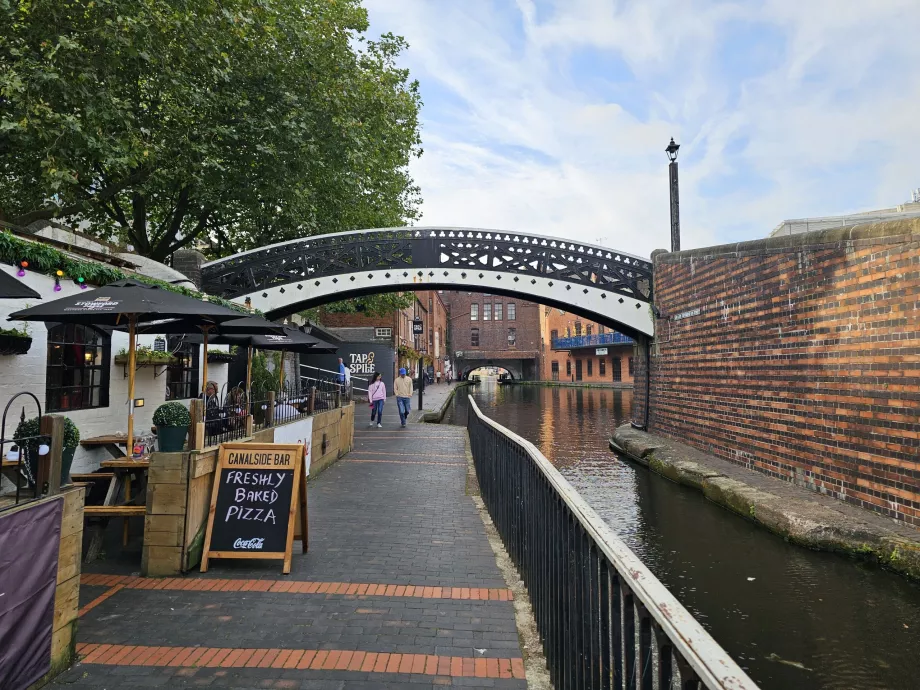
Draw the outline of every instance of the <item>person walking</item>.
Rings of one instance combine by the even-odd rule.
[[[387,396],[385,384],[382,379],[382,373],[374,373],[372,381],[368,389],[368,398],[371,409],[371,418],[369,426],[373,427],[376,419],[378,429],[382,427],[382,414],[385,400]]]
[[[407,370],[404,368],[399,368],[399,375],[396,380],[394,386],[398,410],[402,429],[406,427],[411,408],[411,399],[413,391],[412,379],[407,376]]]

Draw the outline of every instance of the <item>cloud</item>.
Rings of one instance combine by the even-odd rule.
[[[405,36],[411,46],[402,62],[421,83],[424,155],[411,168],[424,196],[422,224],[484,227],[541,233],[603,243],[624,251],[645,255],[669,242],[666,144],[672,135],[680,142],[682,239],[684,248],[765,236],[783,218],[833,214],[893,205],[904,200],[916,180],[916,123],[920,114],[920,42],[916,41],[920,18],[913,0],[813,0],[689,1],[516,0],[445,2],[426,0],[367,0],[372,33],[390,31]]]

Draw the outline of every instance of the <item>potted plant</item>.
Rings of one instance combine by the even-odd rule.
[[[14,433],[14,439],[23,450],[30,476],[34,481],[37,471],[40,445],[47,445],[40,442],[40,417],[34,417],[20,422]],[[79,431],[70,418],[64,417],[64,432],[61,471],[61,485],[68,483],[70,473],[76,448],[79,444],[80,436]]]
[[[173,401],[164,403],[158,407],[153,416],[153,423],[157,428],[158,447],[161,452],[179,452],[183,450],[186,438],[191,421],[191,416],[188,409],[180,402]]]
[[[28,352],[32,343],[32,338],[26,329],[10,329],[0,328],[0,354],[7,355],[13,355],[24,354]]]

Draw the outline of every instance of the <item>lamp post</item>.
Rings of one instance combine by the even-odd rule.
[[[679,206],[679,189],[677,156],[680,145],[676,144],[672,137],[666,151],[669,161],[670,207],[671,243],[671,251],[674,252],[680,251],[680,229]]]

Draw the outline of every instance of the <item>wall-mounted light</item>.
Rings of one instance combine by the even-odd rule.
[[[144,407],[145,405],[145,399],[143,398],[138,398],[134,399],[134,407],[137,408]]]
[[[46,455],[50,452],[50,447],[46,444],[40,444],[38,450],[39,455],[41,456]]]
[[[89,363],[93,361],[94,359],[94,355],[91,351],[86,351],[84,354],[84,358],[85,362]]]

